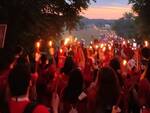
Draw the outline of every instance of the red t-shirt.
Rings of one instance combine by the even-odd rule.
[[[10,99],[9,105],[10,113],[23,113],[26,106],[29,102],[30,101],[24,101],[18,102],[11,100]],[[33,111],[33,113],[49,113],[48,109],[46,107],[42,105],[39,105],[36,107],[35,108]]]
[[[139,84],[139,88],[138,92],[140,104],[143,105],[150,106],[150,84],[148,80],[146,79],[144,79],[140,81]]]

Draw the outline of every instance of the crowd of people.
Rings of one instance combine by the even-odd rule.
[[[52,48],[50,51],[50,55],[41,52],[38,45],[35,52],[35,58],[31,58],[22,47],[18,46],[15,50],[14,54],[11,54],[12,58],[9,61],[3,52],[0,62],[4,59],[7,60],[7,63],[3,63],[0,70],[0,113],[150,113],[150,48],[144,46],[139,48],[131,47],[131,45],[126,42],[116,43],[112,41],[103,43],[96,41],[92,43],[89,47],[85,47],[83,43],[75,42],[67,45],[62,41],[60,47],[54,52]]]

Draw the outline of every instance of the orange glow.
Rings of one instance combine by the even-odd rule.
[[[102,44],[101,43],[100,48],[103,48],[104,46],[104,44]]]
[[[149,45],[148,41],[143,42],[145,43],[145,47],[148,47]]]
[[[107,48],[110,50],[113,48],[110,46]]]
[[[65,45],[67,45],[69,43],[70,39],[68,38],[66,38],[64,44]]]
[[[127,65],[127,61],[125,60],[123,60],[123,66],[126,66]]]
[[[92,49],[92,46],[88,47],[91,49]]]
[[[102,51],[105,52],[106,51],[106,47],[103,47]]]
[[[64,50],[60,49],[60,53],[64,52],[62,51]]]
[[[79,39],[75,38],[74,42],[78,42],[76,41]]]
[[[100,47],[97,45],[94,47],[97,49]]]
[[[52,41],[48,41],[50,42],[48,43],[51,48],[52,46]]]
[[[126,45],[126,41],[123,41],[123,45]]]
[[[50,48],[49,51],[51,55],[54,55],[55,51],[54,52],[54,48]]]
[[[93,43],[91,40],[90,44],[92,45]]]
[[[99,18],[106,19],[118,19],[122,17],[125,12],[131,12],[131,6],[123,6],[125,7],[117,6],[101,6],[97,7],[91,7],[89,8],[85,11],[83,11],[83,14],[80,14],[88,18],[93,19],[101,19]]]
[[[36,44],[36,48],[40,48],[40,42],[37,42]]]

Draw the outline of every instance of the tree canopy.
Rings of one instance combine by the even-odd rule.
[[[115,21],[116,22],[112,25],[112,29],[118,34],[116,35],[126,38],[136,38],[138,36],[138,32],[137,29],[138,31],[136,24],[136,20],[135,22],[136,17],[131,13],[125,13],[123,17]]]
[[[132,7],[134,11],[138,14],[138,18],[137,18],[139,29],[140,27],[140,32],[142,37],[147,37],[147,39],[150,39],[150,11],[149,13],[150,9],[150,0],[129,0],[129,3],[133,5],[133,7]]]
[[[58,37],[61,32],[62,32],[64,27],[69,30],[73,29],[79,21],[79,16],[80,12],[84,9],[87,9],[89,4],[90,4],[90,0],[0,0],[0,23],[4,23],[8,25],[8,27],[6,37],[5,47],[11,47],[17,44],[21,44],[25,46],[28,45],[32,45],[34,41],[38,38],[47,38],[51,36],[56,37]],[[96,0],[91,0],[94,1]]]

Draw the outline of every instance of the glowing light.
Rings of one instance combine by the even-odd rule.
[[[64,50],[60,49],[60,53],[64,52],[62,51]]]
[[[48,41],[50,42],[48,43],[51,48],[52,46],[52,41]]]
[[[104,46],[104,44],[102,44],[101,43],[100,48],[103,48]]]
[[[143,42],[145,43],[145,47],[148,47],[149,45],[148,41]]]
[[[130,43],[129,39],[127,42]]]
[[[127,44],[126,43],[126,41],[123,41],[123,45]]]
[[[77,40],[77,38],[75,38],[74,42],[78,41]]]
[[[110,46],[107,48],[110,50],[113,48]]]
[[[136,48],[137,47],[137,43],[133,43],[133,47]]]
[[[97,45],[94,47],[97,49],[100,47]]]
[[[54,48],[51,47],[49,50],[50,54],[53,55],[54,55],[55,51],[54,53]]]
[[[92,46],[88,47],[91,49],[92,49]]]
[[[70,39],[68,38],[66,38],[64,44],[65,45],[67,45],[69,43]]]
[[[72,48],[70,46],[69,51],[72,51]]]
[[[102,51],[105,52],[106,51],[106,47],[103,47]]]
[[[123,66],[126,66],[127,65],[127,61],[125,60],[123,60]]]
[[[36,48],[40,48],[40,42],[37,42],[36,44]]]
[[[91,44],[93,44],[92,40],[90,43]]]

